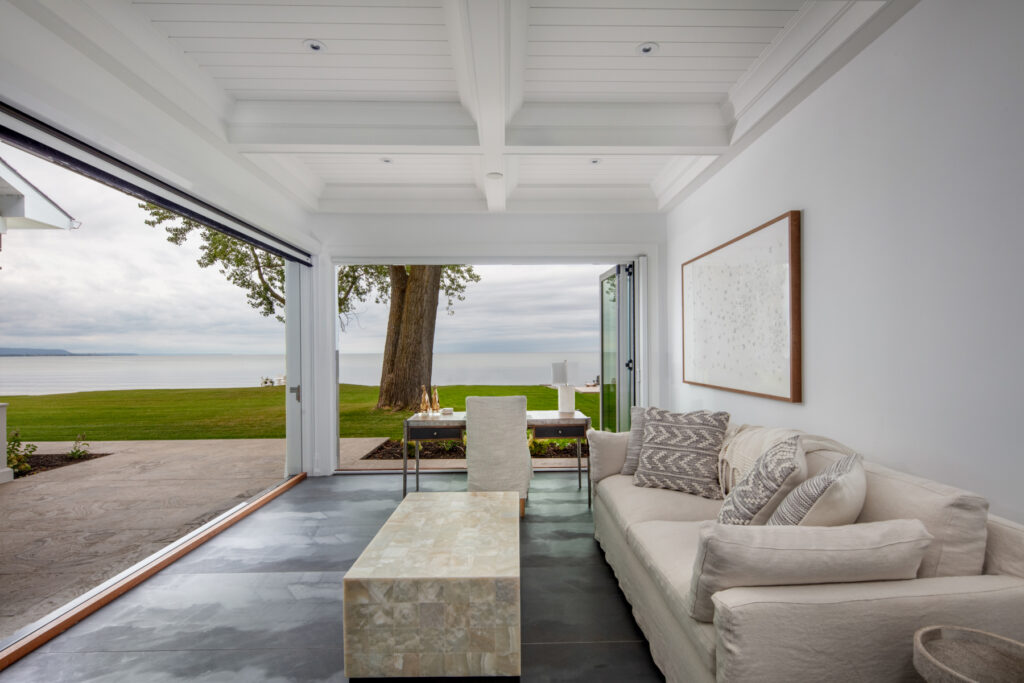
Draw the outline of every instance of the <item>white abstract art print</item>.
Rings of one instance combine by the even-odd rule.
[[[683,382],[793,402],[801,402],[800,275],[800,213],[793,210],[684,264],[682,270],[683,328]]]

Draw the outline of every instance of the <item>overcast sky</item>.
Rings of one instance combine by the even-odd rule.
[[[215,268],[200,269],[195,262],[199,254],[197,239],[179,247],[166,241],[164,230],[144,225],[145,215],[135,199],[0,143],[0,155],[82,224],[75,231],[11,231],[3,235],[0,262],[0,347],[60,348],[79,353],[114,352],[145,353],[284,353],[284,325],[249,308],[243,291],[229,284]],[[435,352],[598,351],[598,276],[607,266],[568,265],[564,266],[478,266],[481,282],[469,286],[465,301],[456,303],[452,317],[440,309],[436,328]],[[356,320],[350,320],[342,337],[342,352],[381,353],[387,320],[386,305],[362,304]]]

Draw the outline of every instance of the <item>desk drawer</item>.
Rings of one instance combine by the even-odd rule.
[[[585,437],[586,429],[584,425],[545,425],[534,427],[534,437],[539,439],[550,438],[581,438]]]
[[[448,439],[461,440],[462,436],[462,429],[458,427],[409,427],[409,440],[416,440]]]

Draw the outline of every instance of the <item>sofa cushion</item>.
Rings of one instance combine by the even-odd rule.
[[[982,497],[965,490],[894,470],[866,459],[863,463],[867,485],[867,491],[863,507],[857,522],[869,522],[903,518],[919,518],[935,539],[925,555],[918,573],[919,577],[967,576],[980,574],[984,565],[987,535],[988,501]],[[811,475],[840,457],[832,453],[808,454],[808,468]]]
[[[793,436],[768,448],[756,462],[754,466],[726,496],[718,516],[718,521],[725,524],[760,525],[766,522],[779,504],[806,476],[806,459],[798,436]]]
[[[626,457],[628,439],[630,438],[630,433],[626,432],[621,433],[601,431],[590,429],[586,433],[589,451],[588,464],[589,476],[592,482],[598,482],[607,477],[620,472]]]
[[[677,490],[713,499],[722,499],[722,494],[718,479],[718,459],[729,417],[727,412],[698,411],[689,413],[674,413],[656,408],[647,408],[644,413],[644,438],[634,482],[637,486]]]
[[[643,444],[643,433],[645,422],[645,412],[646,408],[638,406],[632,406],[630,415],[631,423],[626,451],[625,461],[621,468],[621,474],[631,476],[635,474],[638,464],[640,452]]]
[[[612,475],[600,481],[596,489],[596,496],[601,499],[616,522],[624,532],[636,523],[654,520],[683,521],[700,521],[715,518],[722,502],[675,491],[637,487],[633,485],[633,477],[622,475]]]
[[[858,455],[850,454],[841,458],[798,486],[781,502],[768,521],[769,525],[837,526],[854,523],[861,511],[866,493],[865,474]]]
[[[740,526],[705,522],[699,523],[699,545],[685,604],[688,614],[701,621],[710,622],[714,617],[713,594],[723,589],[745,586],[793,585],[911,579],[915,577],[925,551],[933,538],[918,519],[909,519],[831,527],[768,526]]]
[[[678,522],[651,521],[636,524],[627,532],[627,541],[638,559],[660,590],[666,606],[685,632],[701,657],[702,664],[711,671],[715,671],[715,656],[716,634],[713,624],[699,622],[691,618],[686,611],[686,597],[689,592],[694,561],[698,546],[700,527],[700,522]]]

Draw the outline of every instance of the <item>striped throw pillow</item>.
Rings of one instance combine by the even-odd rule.
[[[806,460],[799,436],[794,436],[771,445],[756,461],[754,466],[726,496],[717,521],[724,524],[757,525],[765,524],[781,501],[807,476]]]
[[[772,525],[835,526],[854,523],[859,515],[863,506],[866,493],[866,479],[860,455],[850,454],[831,464],[817,475],[808,479],[794,489],[781,503],[766,523]]]

